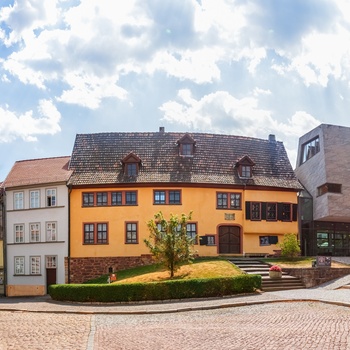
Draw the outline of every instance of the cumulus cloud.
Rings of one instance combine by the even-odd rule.
[[[40,100],[37,109],[37,116],[33,116],[33,111],[28,111],[20,115],[18,115],[7,108],[0,108],[0,142],[10,142],[18,138],[21,138],[26,141],[37,141],[37,135],[52,135],[58,133],[61,129],[59,124],[61,117],[61,115],[51,100]]]

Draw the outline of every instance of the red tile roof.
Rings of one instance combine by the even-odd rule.
[[[7,188],[24,186],[44,184],[69,181],[68,180],[72,172],[68,169],[70,158],[69,156],[59,157],[16,161],[6,178],[2,184],[2,188]]]
[[[180,156],[178,142],[186,133],[161,132],[147,133],[132,132],[128,133],[116,133],[77,134],[70,163],[70,169],[74,170],[69,182],[73,185],[107,185],[133,183],[177,183],[235,185],[262,186],[286,188],[297,190],[302,188],[295,175],[282,142],[240,136],[198,133],[189,134],[195,142],[194,153],[192,157]],[[121,160],[132,152],[141,158],[141,165],[139,173],[136,177],[129,177],[124,174]],[[249,180],[240,178],[236,166],[237,161],[247,155],[255,164],[252,171],[253,175]]]

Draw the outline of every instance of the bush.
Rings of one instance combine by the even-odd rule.
[[[284,234],[283,241],[280,245],[281,249],[281,255],[284,257],[291,258],[295,258],[299,256],[301,251],[299,242],[297,238],[297,235],[293,233]]]
[[[197,279],[183,280],[172,280],[159,282],[139,283],[98,285],[96,284],[83,284],[53,285],[49,286],[49,293],[52,299],[62,301],[89,302],[124,302],[133,301],[160,300],[194,298],[217,297],[242,293],[253,292],[261,287],[261,275],[239,275],[239,276],[220,278]]]

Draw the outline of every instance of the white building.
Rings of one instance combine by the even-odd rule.
[[[21,161],[17,161],[12,168],[2,185],[5,195],[6,224],[5,229],[6,234],[5,247],[6,258],[5,271],[5,292],[6,296],[41,295],[46,294],[48,285],[53,284],[62,284],[66,282],[66,261],[68,256],[69,228],[69,193],[66,185],[71,173],[68,169],[69,157],[58,157]]]

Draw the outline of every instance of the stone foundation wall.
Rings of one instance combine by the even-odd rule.
[[[140,255],[142,256],[126,257],[99,257],[77,258],[70,258],[70,283],[81,283],[86,281],[100,276],[104,274],[108,274],[110,269],[114,272],[119,272],[117,271],[143,265],[148,265],[153,263],[152,255]]]
[[[327,282],[344,276],[350,274],[350,268],[341,268],[319,267],[314,268],[305,268],[299,269],[295,268],[283,268],[283,270],[293,276],[301,279],[304,285],[308,288],[316,286]]]

